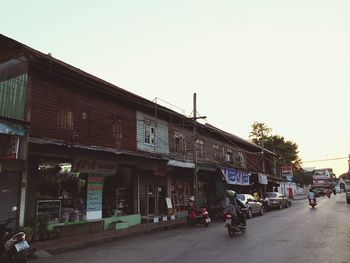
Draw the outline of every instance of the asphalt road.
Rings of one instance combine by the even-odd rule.
[[[125,263],[146,262],[158,263],[209,262],[247,262],[252,263],[256,262],[273,263],[277,262],[324,263],[350,263],[350,205],[346,204],[344,194],[337,194],[329,199],[326,197],[318,198],[318,204],[315,209],[311,209],[306,200],[298,200],[289,208],[269,212],[261,216],[257,216],[247,221],[247,232],[232,238],[228,236],[227,231],[222,222],[214,222],[207,228],[202,226],[186,227],[147,235],[79,250],[46,258],[40,258],[33,261],[33,263],[74,262],[82,262],[86,263],[95,262],[121,262]]]

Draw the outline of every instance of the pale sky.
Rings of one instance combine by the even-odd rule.
[[[247,140],[254,121],[262,122],[272,128],[272,132],[298,144],[300,157],[305,161],[344,158],[332,161],[305,162],[303,166],[321,168],[332,168],[337,175],[348,171],[347,157],[350,152],[349,91],[350,77],[350,1],[298,0],[291,1],[273,0],[182,1],[153,0],[141,1],[70,0],[50,1],[46,0],[18,1],[1,0],[0,33],[45,53],[51,52],[54,57],[145,98],[151,100],[157,97],[185,110],[185,116],[192,113],[193,92],[197,92],[197,109],[200,114],[207,117],[207,122]]]

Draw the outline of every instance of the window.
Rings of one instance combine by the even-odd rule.
[[[242,152],[237,152],[236,159],[237,166],[238,165],[244,167],[245,165],[245,161],[244,156]]]
[[[182,133],[176,132],[175,131],[174,138],[174,147],[176,152],[185,152],[186,148],[186,142],[185,137]]]
[[[73,113],[71,110],[65,109],[60,109],[58,110],[57,119],[57,127],[60,128],[71,130],[73,130],[73,124],[74,122]]]
[[[199,139],[197,139],[196,142],[197,156],[199,157],[203,157],[203,149],[204,151],[203,146],[203,140]]]
[[[122,135],[122,120],[120,119],[116,119],[113,121],[112,130],[112,134],[113,138],[115,138],[117,140],[121,140],[123,136]]]
[[[233,161],[232,150],[228,148],[226,148],[226,152],[224,149],[224,161],[232,163]]]
[[[219,145],[214,144],[213,147],[213,156],[215,160],[219,160],[220,158],[220,149]]]
[[[155,146],[157,145],[156,141],[156,137],[157,129],[155,123],[149,120],[145,120],[144,127],[144,143],[147,144]]]

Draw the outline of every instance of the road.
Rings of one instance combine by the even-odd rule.
[[[257,216],[247,221],[247,233],[230,238],[222,222],[214,222],[207,228],[202,226],[186,227],[137,237],[79,250],[46,258],[40,258],[33,261],[33,263],[76,262],[88,263],[93,262],[119,262],[128,263],[143,262],[162,263],[209,262],[217,263],[222,262],[242,262],[257,263],[264,262],[273,263],[277,262],[340,263],[350,263],[350,205],[346,204],[344,194],[337,194],[329,199],[325,197],[318,198],[318,206],[312,210],[305,199],[297,201],[289,208],[269,212],[261,216]]]

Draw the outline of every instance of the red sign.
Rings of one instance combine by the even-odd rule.
[[[288,175],[292,173],[292,166],[285,166],[283,167],[282,168],[282,174],[284,175]]]

